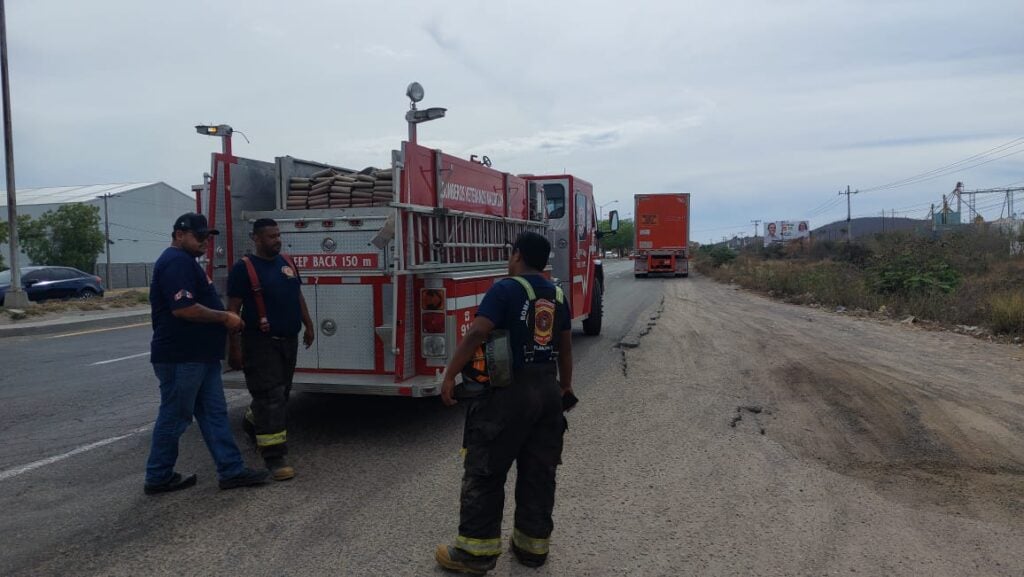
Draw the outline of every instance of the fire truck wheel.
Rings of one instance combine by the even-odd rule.
[[[600,334],[602,325],[603,307],[603,287],[600,281],[595,279],[593,288],[591,313],[583,322],[584,335],[595,336]]]
[[[635,278],[647,278],[648,276],[648,274],[644,273],[637,273],[633,276],[635,276]]]

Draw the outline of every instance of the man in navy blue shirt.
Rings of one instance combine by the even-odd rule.
[[[304,344],[307,349],[314,343],[315,331],[301,289],[301,278],[291,259],[281,253],[282,242],[279,227],[273,219],[264,218],[254,221],[251,237],[256,251],[240,259],[233,267],[228,276],[229,311],[241,314],[246,327],[240,336],[232,335],[229,360],[233,369],[243,369],[252,401],[245,415],[244,427],[255,439],[257,449],[275,480],[282,481],[295,477],[294,468],[287,464],[287,408],[297,356],[299,329],[304,326]]]
[[[495,330],[506,331],[512,359],[512,383],[502,387],[496,378],[484,394],[473,399],[467,411],[464,438],[464,474],[462,486],[459,533],[454,546],[439,545],[434,557],[444,569],[481,575],[494,568],[501,549],[501,524],[506,474],[514,461],[517,465],[515,524],[510,547],[521,564],[536,568],[546,561],[552,528],[556,468],[560,462],[566,421],[563,415],[563,399],[573,399],[572,389],[571,313],[562,291],[543,276],[551,249],[549,241],[540,234],[527,232],[517,237],[509,263],[509,277],[493,285],[478,308],[477,315],[446,368],[441,394],[444,404],[454,405],[455,378]]]
[[[219,232],[209,228],[205,216],[188,212],[174,222],[171,246],[164,251],[155,263],[150,290],[153,332],[151,347],[151,361],[160,384],[161,402],[153,432],[151,449],[146,468],[145,493],[154,494],[184,489],[196,484],[196,474],[184,475],[174,471],[180,438],[195,416],[205,442],[216,464],[221,490],[266,483],[268,473],[247,468],[233,438],[229,423],[221,376],[227,331],[237,332],[244,327],[238,315],[226,311],[209,278],[197,262],[196,257],[206,253],[208,237]]]

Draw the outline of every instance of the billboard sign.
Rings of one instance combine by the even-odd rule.
[[[767,247],[773,244],[780,244],[809,237],[810,232],[809,221],[803,220],[797,220],[795,221],[766,221],[764,237],[764,246]]]

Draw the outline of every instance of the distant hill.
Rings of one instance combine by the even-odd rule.
[[[927,232],[931,230],[931,221],[906,218],[884,218],[880,217],[868,217],[856,218],[851,220],[853,238],[869,237],[882,232],[903,231],[914,231]],[[811,237],[816,240],[845,240],[846,236],[847,221],[837,221],[811,230]]]
[[[894,218],[883,217],[871,217],[856,218],[851,221],[854,239],[869,237],[882,232],[905,231],[917,231],[928,234],[931,230],[931,222],[926,219]],[[846,233],[847,221],[838,221],[813,229],[811,235],[812,240],[843,240],[847,238]],[[725,246],[737,250],[750,245],[761,246],[763,242],[762,236],[750,237],[743,237],[736,236],[724,242],[711,243],[711,246]]]

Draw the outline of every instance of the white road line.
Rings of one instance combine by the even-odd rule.
[[[118,358],[92,363],[89,366],[103,365],[126,360],[138,358],[150,355],[150,352],[146,352],[137,354],[124,357]]]
[[[38,468],[64,460],[71,457],[133,436],[151,429],[151,425],[147,425],[133,430],[126,434],[102,440],[76,448],[68,452],[18,467],[0,472],[0,481],[15,477]]]

